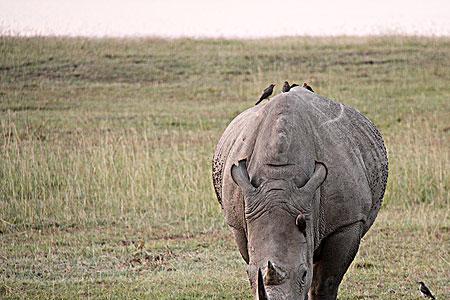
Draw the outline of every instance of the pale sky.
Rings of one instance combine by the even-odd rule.
[[[403,0],[343,0],[339,1],[311,0],[266,0],[186,0],[182,1],[172,0],[39,0],[0,0],[0,35],[24,35],[112,36],[117,37],[129,36],[196,37],[237,37],[241,38],[268,37],[291,35],[308,35],[312,36],[341,35],[397,34],[450,36],[450,0],[429,0],[425,1]]]

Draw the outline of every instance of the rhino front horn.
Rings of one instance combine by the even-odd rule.
[[[262,273],[260,268],[258,269],[257,288],[257,300],[269,300],[264,285]]]

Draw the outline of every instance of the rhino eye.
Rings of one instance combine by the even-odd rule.
[[[307,180],[304,176],[300,177],[295,177],[294,180],[295,185],[299,188],[303,187],[306,184]]]
[[[304,271],[303,275],[302,276],[302,283],[305,283],[307,272],[308,271]]]
[[[295,222],[299,230],[304,233],[306,232],[306,221],[304,216],[301,212],[297,217]]]
[[[260,178],[253,177],[252,179],[251,177],[251,181],[250,179],[252,185],[257,188],[261,185],[261,183],[262,179]]]

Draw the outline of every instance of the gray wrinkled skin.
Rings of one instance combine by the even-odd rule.
[[[226,220],[234,234],[240,253],[248,265],[247,272],[256,299],[309,299],[332,299],[336,299],[339,285],[347,269],[357,253],[360,240],[373,223],[380,208],[386,185],[388,170],[386,150],[380,134],[373,124],[355,109],[326,99],[301,87],[295,87],[289,92],[278,95],[269,102],[251,108],[238,115],[225,130],[217,146],[213,162],[213,183]],[[258,269],[263,275],[258,285]]]

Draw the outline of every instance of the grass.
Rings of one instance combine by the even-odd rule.
[[[215,145],[227,124],[241,111],[253,105],[261,90],[271,82],[308,82],[320,94],[352,106],[366,114],[382,131],[389,151],[390,175],[383,208],[377,221],[364,240],[359,253],[341,286],[340,299],[418,299],[415,282],[422,279],[442,299],[450,297],[447,284],[450,255],[448,250],[450,219],[449,199],[450,70],[450,40],[446,38],[373,37],[291,38],[260,40],[204,40],[21,38],[0,37],[0,298],[10,299],[21,298],[49,299],[60,298],[251,299],[245,267],[225,224],[213,192],[210,176],[211,160]]]

